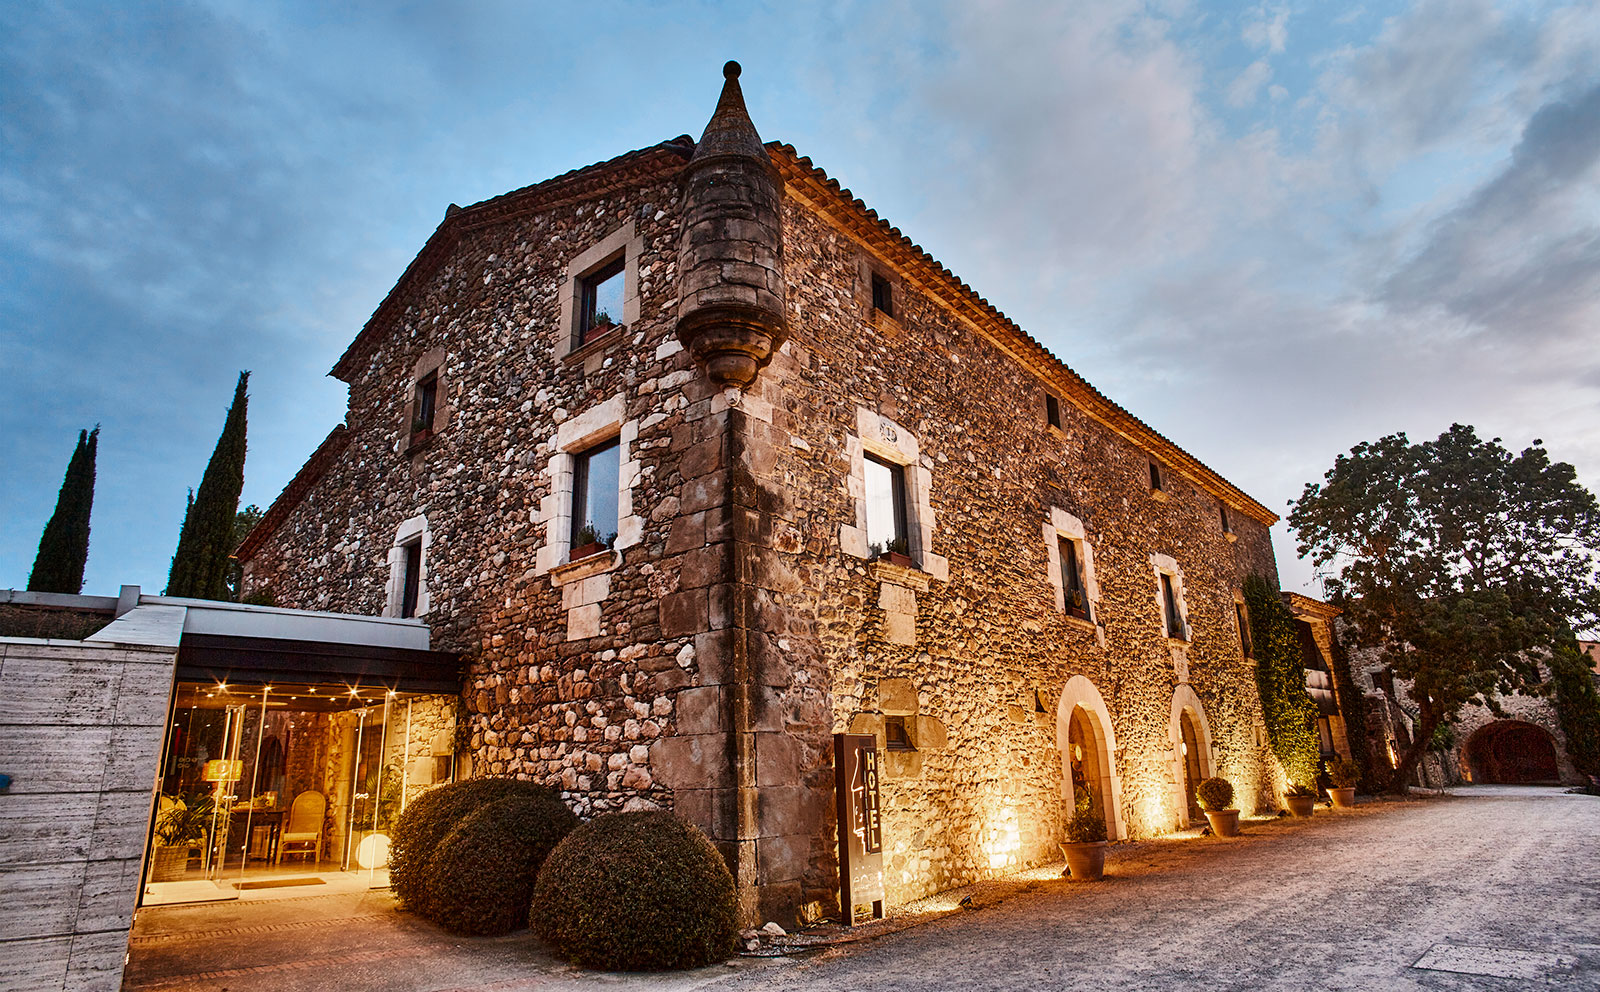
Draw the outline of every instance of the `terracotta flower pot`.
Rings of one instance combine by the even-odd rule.
[[[1343,787],[1341,788],[1332,788],[1328,789],[1335,809],[1349,809],[1355,806],[1355,787]]]
[[[1315,801],[1315,796],[1285,796],[1285,802],[1293,816],[1300,818],[1307,818],[1312,817]]]
[[[1064,843],[1060,845],[1072,879],[1076,881],[1089,881],[1101,879],[1103,875],[1107,841]]]
[[[1238,823],[1240,812],[1237,808],[1204,812],[1215,836],[1224,837],[1235,837],[1239,835],[1239,827]]]
[[[569,561],[575,561],[598,554],[606,550],[605,545],[598,542],[593,542],[572,549],[569,555]]]

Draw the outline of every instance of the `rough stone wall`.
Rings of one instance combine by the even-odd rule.
[[[1151,497],[1146,455],[1065,403],[1063,432],[1046,429],[1042,384],[944,309],[896,279],[896,319],[871,312],[869,270],[893,271],[793,199],[784,218],[791,338],[745,401],[746,462],[755,488],[763,564],[751,595],[784,664],[755,668],[770,737],[756,751],[777,755],[757,794],[764,880],[787,884],[798,861],[804,898],[826,904],[835,883],[830,732],[882,732],[883,716],[902,716],[921,739],[915,754],[888,752],[884,805],[890,904],[1058,856],[1063,810],[1056,705],[1072,675],[1088,676],[1111,709],[1122,788],[1120,818],[1129,837],[1149,835],[1176,826],[1169,719],[1177,681],[1188,681],[1202,699],[1212,735],[1214,768],[1253,797],[1270,774],[1251,668],[1241,657],[1233,603],[1246,573],[1277,577],[1266,528],[1235,512],[1236,543],[1223,536],[1216,499],[1182,479],[1170,479],[1165,498]],[[840,526],[855,524],[848,439],[859,431],[858,405],[915,434],[935,523],[923,563],[945,558],[949,575],[896,570],[846,552]],[[1056,506],[1083,520],[1096,562],[1101,630],[1064,615],[1055,605],[1042,529]],[[1183,570],[1192,642],[1179,651],[1163,635],[1151,553],[1171,555]],[[904,643],[908,615],[915,643]]]

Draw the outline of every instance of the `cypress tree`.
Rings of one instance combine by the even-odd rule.
[[[81,592],[88,550],[99,424],[91,431],[81,431],[76,448],[68,464],[55,509],[43,532],[27,589],[33,591],[76,594]]]
[[[215,600],[228,600],[228,580],[234,523],[243,482],[243,470],[246,452],[246,389],[249,371],[241,372],[222,432],[197,490],[191,494],[168,579],[166,595]]]

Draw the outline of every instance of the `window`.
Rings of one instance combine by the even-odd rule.
[[[402,550],[404,554],[401,603],[399,615],[403,618],[411,618],[417,616],[418,609],[422,563],[422,544],[420,539],[403,546]]]
[[[575,456],[574,462],[571,548],[575,549],[593,543],[599,543],[609,547],[614,543],[618,532],[618,514],[620,447],[618,439],[614,438]]]
[[[864,455],[867,538],[869,546],[879,552],[887,551],[910,555],[907,521],[905,471],[904,466],[888,462],[869,453]]]
[[[886,316],[893,317],[892,287],[889,281],[881,276],[873,273],[871,280],[873,303],[873,308]]]
[[[423,434],[432,430],[436,412],[438,379],[438,373],[435,369],[426,375],[415,384],[411,431],[413,435]]]
[[[1165,617],[1166,634],[1169,638],[1187,640],[1185,633],[1185,626],[1174,587],[1172,575],[1162,571],[1160,578]]]
[[[1163,482],[1161,466],[1153,459],[1148,462],[1149,471],[1150,485],[1152,490],[1158,492],[1163,491]]]
[[[1253,657],[1253,649],[1247,611],[1244,603],[1236,601],[1236,616],[1239,627],[1241,647],[1243,655],[1247,660]]]
[[[887,750],[896,751],[915,751],[908,729],[905,716],[885,716],[885,741]]]
[[[1224,503],[1219,503],[1219,511],[1222,533],[1231,535],[1232,531],[1227,505]]]
[[[579,346],[604,334],[622,322],[624,287],[624,259],[619,257],[581,278],[581,309],[576,342]]]
[[[1064,609],[1068,614],[1087,620],[1091,619],[1089,601],[1084,580],[1082,556],[1076,540],[1065,537],[1058,537],[1064,597]]]
[[[1062,426],[1059,401],[1055,396],[1046,394],[1046,410],[1048,426],[1061,430]]]

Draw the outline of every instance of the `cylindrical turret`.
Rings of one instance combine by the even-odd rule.
[[[680,298],[677,332],[680,339],[718,385],[748,386],[785,338],[784,284],[781,266],[780,190],[771,161],[747,113],[739,83],[740,65],[731,61],[724,66],[725,83],[716,109],[684,173],[685,192],[678,272]]]

